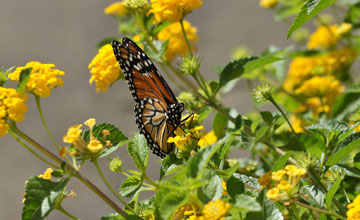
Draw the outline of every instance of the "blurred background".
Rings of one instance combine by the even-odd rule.
[[[116,20],[103,12],[104,8],[114,2],[109,0],[79,0],[75,1],[35,0],[27,1],[1,0],[0,5],[0,53],[1,67],[24,66],[29,60],[55,64],[58,69],[65,71],[64,86],[54,90],[49,98],[42,99],[43,110],[48,124],[56,140],[62,145],[62,139],[69,126],[83,122],[93,116],[100,122],[108,122],[114,124],[128,136],[137,130],[134,120],[134,102],[124,81],[118,81],[105,93],[96,93],[94,85],[90,86],[88,65],[97,52],[95,45],[104,38],[109,36],[122,37],[117,35],[118,24]],[[245,45],[257,55],[270,45],[283,46],[290,44],[286,39],[287,25],[275,22],[271,10],[260,8],[258,0],[237,0],[215,1],[205,1],[201,9],[193,11],[186,19],[197,28],[200,39],[197,45],[202,62],[201,72],[209,79],[216,79],[216,74],[211,67],[225,64],[229,61],[231,52],[238,46]],[[36,176],[46,171],[47,165],[35,158],[8,135],[0,139],[0,219],[21,219],[24,184],[28,176]],[[114,211],[75,178],[68,185],[68,191],[74,190],[78,196],[74,199],[68,197],[62,205],[75,216],[82,219],[98,219]],[[28,105],[25,121],[18,124],[19,128],[55,153],[55,149],[40,122],[33,97],[29,96]],[[239,113],[246,113],[252,109],[252,103],[245,82],[240,82],[234,91],[226,96],[223,101],[224,105],[236,108]],[[102,182],[92,164],[88,163],[81,169],[82,173],[102,189],[111,197],[110,193]],[[124,176],[110,172],[106,167],[108,160],[104,158],[99,161],[105,173],[116,190],[120,185]],[[159,178],[160,159],[150,153],[148,171],[153,179]],[[119,155],[126,168],[136,168],[128,156],[125,145],[111,156]],[[47,219],[67,219],[64,215],[54,210]],[[207,131],[211,130],[211,126],[207,125]],[[175,95],[180,92],[174,89]],[[241,154],[231,156],[242,157]]]

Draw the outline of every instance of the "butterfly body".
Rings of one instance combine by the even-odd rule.
[[[155,66],[143,51],[132,41],[124,36],[123,42],[113,41],[112,45],[116,59],[119,63],[135,102],[135,113],[136,123],[140,131],[145,137],[151,150],[157,155],[162,157],[171,152],[173,145],[167,142],[168,137],[172,136],[177,127],[181,125],[181,116],[184,109],[183,103],[179,103],[172,91]]]

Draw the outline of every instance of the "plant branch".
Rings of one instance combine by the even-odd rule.
[[[342,220],[346,220],[346,218],[336,213],[330,211],[317,208],[300,202],[294,200],[294,201],[291,202],[294,204],[308,209],[313,210],[317,212],[322,213],[329,215],[331,215],[337,217],[337,218]]]

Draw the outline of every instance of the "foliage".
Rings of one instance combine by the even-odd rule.
[[[180,126],[166,138],[174,149],[161,161],[160,178],[155,180],[148,176],[149,149],[146,138],[140,133],[128,138],[114,125],[107,123],[98,123],[93,119],[69,127],[63,140],[68,146],[62,147],[53,138],[42,113],[41,98],[49,97],[52,90],[62,85],[64,72],[56,69],[54,64],[31,62],[23,67],[1,70],[0,119],[0,136],[10,134],[31,153],[51,167],[44,174],[27,179],[22,219],[44,219],[55,209],[72,219],[77,219],[61,206],[72,193],[66,192],[66,184],[74,178],[78,179],[115,211],[101,218],[137,220],[168,219],[215,220],[234,219],[360,219],[360,102],[359,80],[353,65],[357,61],[360,48],[359,31],[359,5],[358,1],[312,0],[261,0],[260,6],[274,11],[275,20],[280,21],[294,18],[287,34],[295,42],[294,46],[284,48],[268,47],[257,57],[242,49],[234,52],[234,60],[214,68],[219,74],[217,80],[207,80],[201,73],[201,57],[194,54],[198,30],[183,18],[202,6],[202,1],[151,0],[151,4],[145,0],[126,0],[113,4],[105,9],[105,13],[113,16],[119,23],[119,34],[133,39],[146,53],[149,57],[167,69],[168,78],[179,88],[187,88],[177,97],[192,114],[184,115]],[[95,82],[97,92],[106,92],[115,82],[125,86],[124,75],[113,53],[110,42],[119,38],[111,36],[100,41],[96,46],[100,51],[90,63],[90,84]],[[34,96],[41,119],[48,134],[59,152],[58,157],[16,126],[25,118],[27,96]],[[250,94],[254,101],[254,111],[240,115],[235,108],[224,106],[221,101],[239,81],[245,79],[253,90]],[[105,184],[118,200],[114,202],[80,172],[83,165],[90,162],[95,166]],[[105,157],[109,160],[109,169],[126,177],[120,184],[119,190],[115,190],[104,175],[98,161]],[[113,156],[118,148],[127,144],[127,151],[137,169],[128,169],[122,161],[125,155]],[[241,150],[250,152],[249,158],[233,158],[232,151]],[[310,21],[315,21],[316,28],[311,35],[303,25]],[[205,127],[200,124],[206,119],[212,120],[212,130],[204,133]],[[18,82],[17,90],[3,86],[10,79]],[[277,110],[272,112],[262,110],[265,104],[271,104]],[[143,191],[154,191],[147,199],[140,199]],[[328,7],[332,7],[332,15],[323,14]],[[182,58],[176,65],[171,61],[176,57]],[[346,13],[336,13],[340,9]],[[123,197],[130,198],[127,203]],[[83,131],[82,126],[89,127]]]

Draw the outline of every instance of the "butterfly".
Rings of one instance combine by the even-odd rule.
[[[136,123],[140,131],[145,137],[149,146],[153,153],[163,158],[172,151],[173,143],[167,143],[167,140],[181,124],[181,119],[182,113],[185,109],[183,103],[179,103],[172,91],[153,63],[149,58],[137,44],[128,38],[124,37],[121,44],[119,41],[112,41],[112,45],[115,56],[123,71],[129,88],[135,102],[135,113]]]

